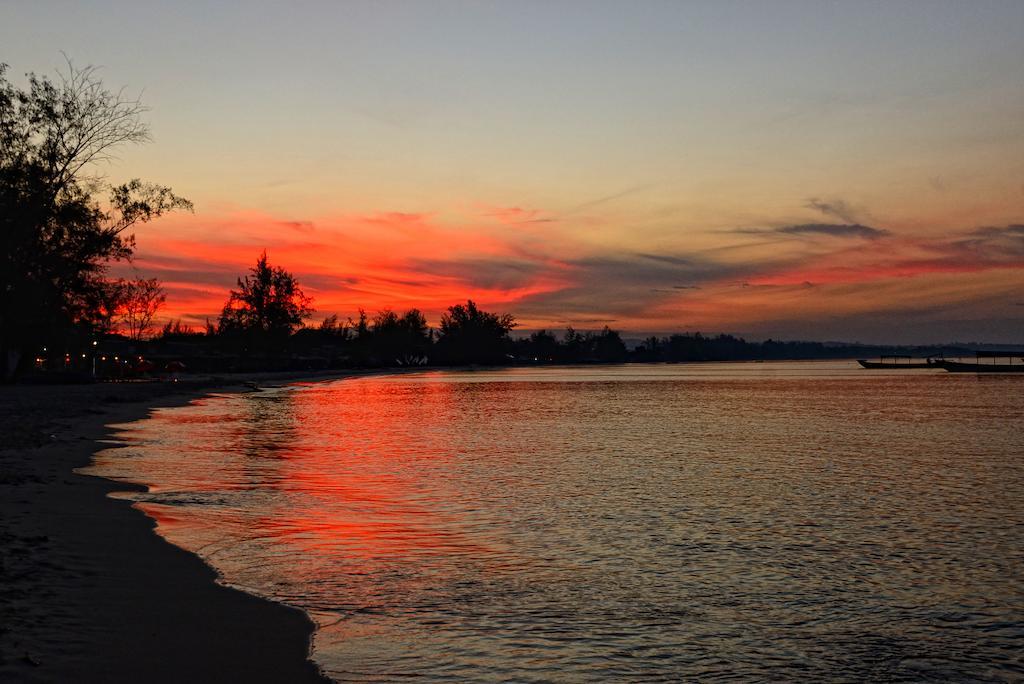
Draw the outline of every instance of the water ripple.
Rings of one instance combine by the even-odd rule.
[[[204,556],[233,585],[305,608],[319,625],[314,656],[337,681],[595,681],[763,680],[1012,681],[1024,679],[1024,500],[1023,385],[1018,378],[988,380],[923,372],[871,374],[844,364],[808,364],[721,364],[420,374],[351,380],[243,395],[217,395],[125,427],[127,446],[100,454],[97,472],[150,485],[151,492],[131,495],[171,541]]]

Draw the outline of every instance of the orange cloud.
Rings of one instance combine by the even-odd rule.
[[[1010,226],[981,228],[940,239],[911,239],[875,240],[857,246],[829,252],[791,267],[759,274],[749,279],[749,283],[761,285],[790,285],[808,282],[817,284],[838,283],[860,283],[895,278],[910,278],[930,274],[968,274],[1000,269],[1024,269],[1024,226]]]
[[[165,315],[199,324],[206,316],[216,317],[237,277],[244,274],[264,248],[272,261],[295,273],[321,315],[353,313],[359,306],[368,309],[416,307],[436,315],[450,305],[471,296],[486,305],[506,305],[565,286],[558,261],[533,251],[528,238],[517,240],[488,225],[440,225],[429,214],[391,213],[320,218],[314,221],[289,221],[243,212],[238,212],[212,220],[199,216],[169,217],[138,236],[138,250],[132,266],[142,274],[162,278],[169,294]],[[532,268],[520,271],[520,278],[501,280],[480,277],[499,264],[527,260]],[[476,271],[465,268],[465,263],[493,264]]]
[[[288,219],[241,211],[215,216],[173,216],[141,232],[134,267],[142,276],[162,278],[169,295],[164,315],[195,324],[216,318],[230,290],[265,248],[272,262],[294,272],[315,304],[318,318],[337,313],[344,317],[365,310],[420,308],[434,323],[445,308],[467,298],[516,315],[524,327],[596,327],[607,324],[630,330],[744,330],[760,321],[888,312],[931,292],[952,306],[965,300],[948,283],[961,282],[961,291],[976,299],[1006,291],[1004,274],[1024,268],[1024,228],[1017,226],[976,229],[929,240],[902,236],[856,224],[800,224],[799,229],[778,228],[729,231],[719,235],[717,246],[688,249],[681,247],[629,251],[608,243],[605,234],[588,243],[585,233],[551,230],[543,210],[504,207],[466,215],[387,212]],[[914,293],[901,292],[898,283],[915,279]]]

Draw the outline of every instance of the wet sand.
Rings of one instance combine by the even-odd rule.
[[[296,375],[266,374],[231,378],[205,378],[173,383],[61,386],[0,386],[0,681],[25,682],[186,682],[327,682],[308,658],[313,623],[300,611],[216,584],[216,573],[196,557],[168,543],[153,532],[154,522],[126,502],[105,496],[130,486],[72,472],[87,464],[113,431],[105,426],[140,419],[156,406],[181,405],[207,391],[240,390],[244,381],[282,382]]]

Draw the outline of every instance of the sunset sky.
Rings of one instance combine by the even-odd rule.
[[[266,249],[271,261],[293,271],[315,301],[317,317],[420,307],[434,324],[443,308],[470,297],[489,309],[514,313],[524,328],[617,328],[628,332],[721,331],[764,337],[882,342],[1024,341],[1024,2],[394,2],[14,2],[0,3],[0,57],[17,83],[28,70],[52,75],[66,54],[78,65],[97,64],[107,85],[142,94],[154,142],[124,150],[104,174],[117,182],[133,177],[166,184],[195,202],[195,214],[166,217],[137,231],[137,258],[126,271],[165,281],[168,315],[193,323],[216,317],[235,279]]]

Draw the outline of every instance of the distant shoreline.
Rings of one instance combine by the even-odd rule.
[[[350,377],[359,373],[343,372],[307,373],[262,373],[190,379],[180,382],[0,387],[0,427],[5,441],[0,447],[0,555],[0,626],[0,681],[28,680],[97,682],[164,681],[328,682],[309,658],[314,623],[303,612],[216,583],[216,573],[197,557],[167,542],[155,532],[156,523],[126,502],[106,495],[133,485],[72,472],[91,463],[94,453],[108,445],[115,431],[107,426],[142,419],[156,408],[181,405],[214,391],[243,391],[248,381],[266,384]]]

